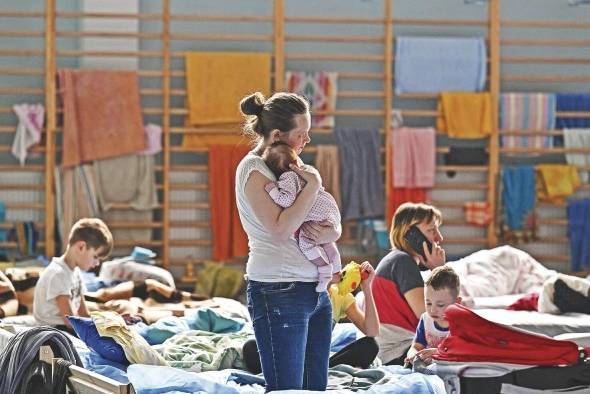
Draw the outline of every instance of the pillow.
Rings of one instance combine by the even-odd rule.
[[[92,319],[90,318],[74,316],[67,316],[68,319],[79,338],[89,347],[105,359],[123,364],[127,366],[130,364],[126,357],[122,347],[112,338],[100,336]]]
[[[175,288],[174,278],[170,272],[160,267],[145,264],[133,261],[126,257],[124,258],[113,260],[102,263],[99,276],[99,279],[106,280],[131,281],[142,281],[146,279],[154,279],[161,283],[169,286]]]

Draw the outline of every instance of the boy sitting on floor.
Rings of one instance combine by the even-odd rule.
[[[95,218],[84,218],[75,223],[71,230],[68,241],[68,245],[63,256],[59,257],[54,257],[49,265],[41,274],[35,288],[33,314],[36,320],[43,324],[50,325],[68,332],[73,332],[66,317],[71,315],[88,317],[89,315],[84,299],[85,288],[79,269],[87,271],[98,265],[101,259],[105,258],[111,253],[113,246],[113,237],[107,226],[102,220]]]
[[[414,340],[407,354],[406,363],[413,363],[416,357],[429,365],[432,361],[432,355],[436,353],[439,343],[449,335],[449,324],[443,317],[444,312],[447,307],[454,303],[461,303],[461,297],[459,296],[460,286],[460,281],[458,276],[450,266],[441,266],[434,269],[425,283],[425,302],[426,312],[422,314],[416,332]]]

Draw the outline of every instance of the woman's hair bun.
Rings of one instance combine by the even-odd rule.
[[[240,103],[240,107],[243,114],[248,115],[252,115],[259,116],[263,110],[264,106],[266,100],[263,94],[259,92],[256,92],[244,98]]]

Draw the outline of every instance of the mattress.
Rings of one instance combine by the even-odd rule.
[[[571,313],[559,315],[555,315],[531,311],[517,311],[498,309],[475,309],[474,312],[488,320],[498,323],[538,333],[547,335],[552,337],[560,334],[569,333],[590,333],[590,316],[579,313]]]

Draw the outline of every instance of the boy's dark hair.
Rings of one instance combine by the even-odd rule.
[[[113,238],[111,232],[103,221],[97,218],[84,218],[77,221],[73,226],[69,234],[68,245],[72,246],[79,241],[83,241],[88,245],[86,246],[97,250],[102,249],[101,258],[104,258],[109,256],[113,248]]]
[[[454,298],[458,296],[460,292],[460,281],[459,277],[453,269],[449,266],[441,266],[434,269],[429,277],[424,284],[427,286],[431,286],[434,290],[449,289]]]
[[[288,144],[282,141],[277,141],[266,148],[262,155],[262,158],[270,169],[275,175],[278,178],[285,172],[290,170],[289,164],[296,164],[298,157],[294,149]]]

